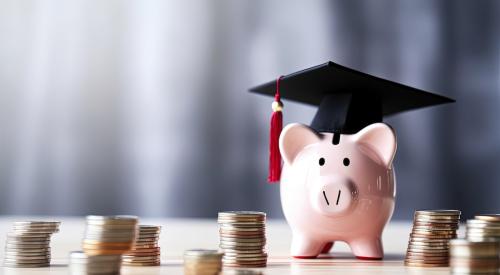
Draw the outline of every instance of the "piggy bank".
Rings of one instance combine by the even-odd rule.
[[[283,129],[279,142],[280,152],[284,160],[280,189],[282,206],[286,218],[292,230],[291,256],[298,258],[315,258],[321,253],[327,253],[335,241],[347,242],[355,256],[361,259],[383,259],[383,248],[381,237],[384,227],[391,218],[395,204],[395,176],[392,164],[397,145],[395,133],[392,128],[383,123],[373,123],[354,134],[341,134],[337,145],[332,142],[334,133],[319,133],[302,124],[290,124]]]

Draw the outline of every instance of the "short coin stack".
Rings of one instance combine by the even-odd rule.
[[[481,240],[493,238],[500,242],[500,214],[486,214],[484,215],[476,215],[474,220],[467,220],[466,231],[466,238],[469,240],[481,241]]]
[[[450,240],[450,262],[451,272],[454,274],[498,274],[499,268],[499,257],[500,249],[499,242],[493,239],[480,241],[473,241],[461,239]]]
[[[52,234],[59,231],[60,222],[32,221],[24,221],[20,222],[14,222],[13,228],[13,232],[8,233],[6,242],[5,251],[4,266],[9,267],[45,267],[50,265],[51,256],[50,247],[50,238]]]
[[[220,239],[220,248],[224,251],[223,262],[224,266],[233,267],[265,267],[267,263],[267,254],[265,250],[266,239],[265,234],[265,230],[266,214],[262,212],[244,211],[231,211],[229,212],[220,212],[218,216]]]
[[[419,267],[445,267],[449,265],[449,240],[457,237],[457,232],[459,225],[461,211],[457,210],[420,210],[415,212],[412,232],[411,232],[405,261],[405,265]]]
[[[121,255],[100,255],[90,256],[81,251],[70,252],[70,261],[69,268],[72,275],[76,275],[99,274],[103,275],[106,274],[119,274],[121,267]]]
[[[222,261],[223,253],[219,252],[215,250],[209,250],[198,249],[194,250],[189,250],[185,251],[184,256],[184,275],[212,275],[219,274],[222,269]]]
[[[86,254],[91,256],[96,255],[120,255],[130,251],[136,239],[138,218],[135,216],[87,216],[86,225],[85,237],[83,241],[83,250]]]
[[[132,250],[123,255],[123,264],[131,266],[155,266],[160,265],[160,248],[158,243],[161,227],[159,226],[145,225],[139,225],[139,231],[138,236]]]

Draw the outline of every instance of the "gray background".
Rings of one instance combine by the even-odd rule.
[[[214,217],[219,210],[244,209],[265,210],[271,217],[282,217],[279,199],[279,185],[266,184],[268,131],[271,99],[247,93],[247,88],[285,74],[330,60],[382,77],[456,98],[457,104],[404,113],[387,120],[398,132],[399,147],[395,163],[399,185],[395,219],[410,219],[415,208],[460,208],[467,217],[480,212],[499,212],[500,140],[500,1],[411,1],[211,1],[179,0],[174,1],[0,0],[0,214],[80,215],[129,213],[145,216]],[[313,108],[285,102],[285,122],[310,122],[314,113]]]

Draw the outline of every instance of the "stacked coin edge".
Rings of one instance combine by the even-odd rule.
[[[72,275],[100,274],[120,274],[122,260],[120,255],[88,255],[81,251],[72,251],[69,256],[70,260],[69,264],[69,268]]]
[[[125,216],[121,215],[115,216],[97,216],[91,215],[86,217],[86,225],[85,236],[83,240],[83,250],[86,254],[91,256],[96,255],[120,255],[125,253],[132,249],[137,233],[138,218],[135,216]]]
[[[222,261],[223,253],[216,250],[196,249],[185,251],[183,256],[184,260],[184,275],[203,275],[205,274],[210,275],[219,274],[222,269]]]
[[[267,254],[265,250],[266,240],[265,226],[266,220],[266,214],[262,212],[248,211],[228,211],[224,212],[219,212],[218,216],[220,243],[220,248],[224,253],[222,260],[225,267],[263,267],[267,266]]]
[[[413,226],[408,245],[406,256],[404,262],[406,266],[415,267],[445,267],[449,265],[449,240],[456,238],[459,225],[461,211],[457,210],[415,210]]]
[[[60,222],[54,221],[21,221],[13,223],[13,232],[8,232],[5,248],[4,267],[45,267],[50,266],[51,255],[50,244],[50,239],[53,234],[59,232]]]
[[[131,250],[122,256],[123,265],[134,266],[156,266],[160,265],[161,260],[160,253],[160,248],[158,243],[161,230],[161,226],[147,225],[139,225],[139,232],[135,242]]]

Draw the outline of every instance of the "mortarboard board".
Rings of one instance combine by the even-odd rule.
[[[311,128],[319,132],[325,132],[347,134],[353,134],[372,123],[382,122],[383,117],[402,112],[435,105],[454,102],[452,99],[377,77],[342,66],[333,62],[323,64],[281,77],[280,82],[281,98],[318,106],[318,110],[311,124]],[[251,92],[274,96],[276,91],[276,82],[272,81],[250,89]]]
[[[267,95],[275,96],[275,101],[280,104],[280,98],[318,106],[318,110],[311,124],[311,128],[319,132],[334,133],[333,143],[337,144],[341,134],[354,134],[370,124],[383,121],[383,117],[402,112],[435,105],[454,102],[452,99],[360,72],[335,63],[329,62],[281,77],[276,81],[272,81],[250,89],[251,92]],[[279,135],[272,125],[271,130],[271,148],[276,148],[277,143],[274,139]],[[274,111],[273,118],[275,113],[279,113],[279,121],[277,125],[281,125],[281,106],[277,109],[273,106]],[[275,158],[270,166],[276,166],[278,162]],[[276,149],[271,149],[272,156]],[[269,177],[275,179],[280,178],[271,176]]]

